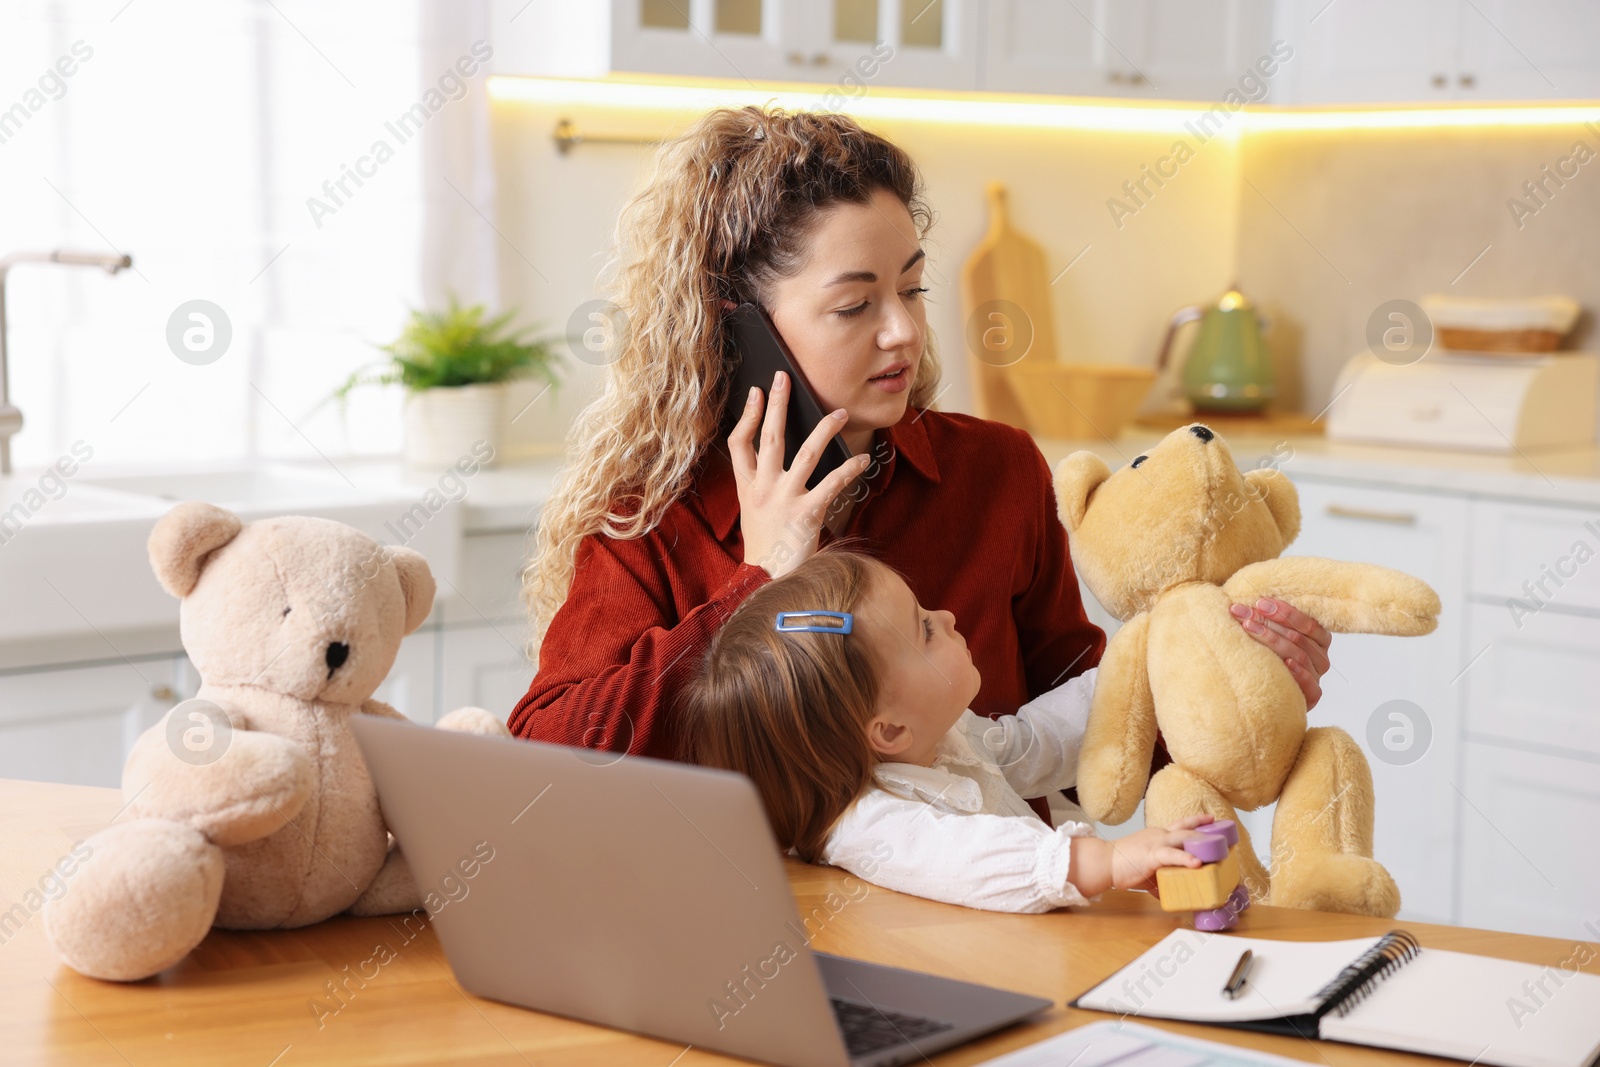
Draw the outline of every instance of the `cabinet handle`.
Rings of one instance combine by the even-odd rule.
[[[826,66],[829,62],[829,55],[825,52],[817,52],[812,56],[811,61],[814,66]]]
[[[1335,504],[1330,504],[1325,507],[1326,514],[1332,517],[1389,523],[1400,525],[1416,525],[1416,514],[1407,512],[1395,512],[1356,508]]]
[[[1432,76],[1431,82],[1434,88],[1442,88],[1446,87],[1448,83],[1448,79],[1445,74],[1439,73]]]
[[[1463,87],[1471,88],[1475,86],[1475,76],[1469,73],[1458,76],[1458,83]]]
[[[1123,74],[1119,71],[1110,71],[1107,75],[1108,82],[1119,83],[1123,81]]]
[[[173,689],[165,684],[153,686],[150,694],[153,699],[160,701],[174,700],[176,695]]]
[[[787,54],[785,58],[788,63],[794,65],[800,65],[805,63],[805,58],[803,54],[797,51],[792,51]]]
[[[1145,83],[1147,78],[1141,73],[1135,72],[1129,76],[1128,80],[1131,84],[1140,85]]]

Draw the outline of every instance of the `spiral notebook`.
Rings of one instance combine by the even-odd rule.
[[[1397,930],[1379,937],[1325,942],[1289,942],[1178,929],[1102,983],[1070,1002],[1070,1006],[1133,1016],[1206,1023],[1422,1053],[1501,1067],[1591,1067],[1600,1062],[1600,978],[1592,973],[1600,963],[1597,953],[1580,944],[1562,965],[1542,966],[1420,946],[1408,932]],[[1254,954],[1246,986],[1235,1000],[1220,993],[1245,948]]]

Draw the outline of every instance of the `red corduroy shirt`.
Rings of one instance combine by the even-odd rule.
[[[856,505],[841,536],[865,537],[863,549],[900,570],[924,606],[951,610],[982,676],[971,710],[991,718],[1014,713],[1026,702],[1100,662],[1106,635],[1086,618],[1048,465],[1030,435],[1005,423],[909,407],[898,425],[876,432],[866,494]],[[580,540],[571,590],[546,631],[534,680],[507,720],[512,733],[522,738],[675,759],[679,734],[672,700],[698,664],[716,629],[746,596],[771,577],[758,565],[745,563],[736,484],[724,442],[717,441],[697,466],[694,487],[669,506],[657,527],[638,539],[617,539],[596,532]],[[1048,805],[1040,798],[1032,806],[1049,823]],[[824,525],[818,544],[836,539]]]

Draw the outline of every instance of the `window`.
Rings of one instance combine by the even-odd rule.
[[[493,215],[467,158],[429,166],[442,134],[481,101],[488,51],[458,11],[478,6],[439,0],[137,0],[24,2],[0,13],[0,253],[66,248],[130,254],[134,267],[113,277],[95,269],[30,264],[13,268],[8,281],[11,398],[27,419],[12,448],[17,469],[49,464],[80,438],[95,448],[92,464],[396,451],[399,441],[400,389],[359,390],[350,401],[348,431],[335,405],[310,410],[355,368],[383,356],[373,345],[394,338],[407,310],[429,296],[428,242],[429,202]],[[228,316],[232,341],[215,363],[179,359],[168,345],[168,320],[181,304],[208,299]]]

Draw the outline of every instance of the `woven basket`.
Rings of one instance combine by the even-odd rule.
[[[1157,377],[1153,368],[1107,364],[1030,362],[1026,360],[1005,368],[1012,381],[1015,395],[1028,421],[1027,429],[1039,437],[1074,440],[1114,440],[1131,418]]]
[[[1493,331],[1439,326],[1436,333],[1443,348],[1454,350],[1512,353],[1545,353],[1558,350],[1565,335],[1554,330],[1532,329]]]

